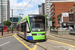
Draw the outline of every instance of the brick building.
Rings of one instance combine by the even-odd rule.
[[[57,15],[64,12],[69,12],[70,9],[75,6],[75,3],[73,2],[54,2],[51,6],[51,8],[50,6],[52,13],[51,11],[52,18],[51,16],[52,20],[52,25],[55,27],[57,27]]]
[[[75,29],[75,14],[72,12],[69,12],[65,13],[61,13],[58,15],[57,16],[57,25],[58,27],[61,26],[64,28],[67,27],[69,28],[70,26]],[[61,20],[61,24],[60,22]]]

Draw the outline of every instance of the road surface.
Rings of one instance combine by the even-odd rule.
[[[59,42],[59,40],[55,40],[51,38],[52,39],[47,39],[47,41],[39,41],[32,43],[34,42],[31,42],[27,41],[20,37],[15,34],[14,36],[9,37],[0,39],[0,50],[75,50],[74,48],[75,46],[73,45],[67,44],[67,42],[61,42],[63,41]]]

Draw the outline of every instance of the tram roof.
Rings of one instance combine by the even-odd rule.
[[[20,20],[20,21],[17,22],[17,24],[24,20],[28,17],[32,17],[39,16],[44,16],[42,15],[34,14],[30,14],[28,15]]]

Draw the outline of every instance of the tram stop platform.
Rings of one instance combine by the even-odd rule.
[[[66,39],[73,40],[75,40],[75,32],[71,33],[70,31],[70,33],[66,35],[62,35],[62,33],[59,34],[61,35],[55,34],[51,32],[50,35],[50,36],[55,37]],[[46,34],[49,34],[47,30]]]

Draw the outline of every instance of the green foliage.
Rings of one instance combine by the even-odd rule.
[[[10,29],[7,29],[7,31],[10,31]]]
[[[12,29],[7,29],[7,31],[12,31]],[[16,31],[16,29],[13,29],[13,31]]]
[[[50,18],[50,21],[52,21],[52,18]]]
[[[10,29],[14,28],[14,24],[10,26]]]
[[[5,21],[3,22],[5,26],[10,26],[11,24],[11,22],[7,20],[8,21]]]
[[[14,29],[12,30],[16,31],[18,30]]]
[[[60,28],[60,26],[57,26],[57,28]]]
[[[52,25],[50,29],[54,28],[53,27]]]
[[[45,16],[46,17],[48,16],[44,14],[39,14]],[[52,21],[52,18],[50,18],[50,21]]]
[[[39,14],[45,16],[46,17],[48,16],[44,14]]]

